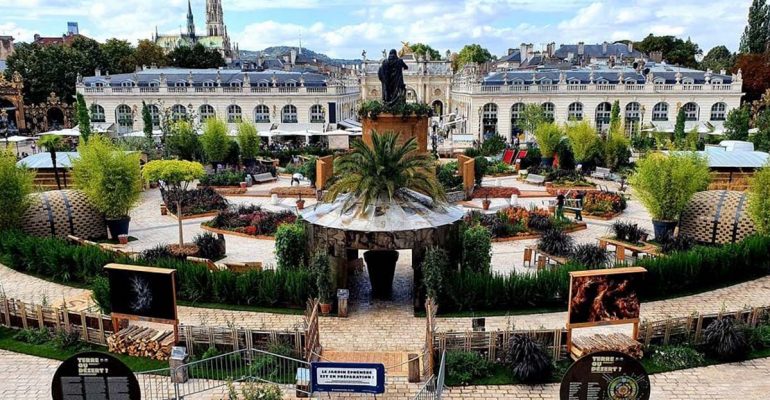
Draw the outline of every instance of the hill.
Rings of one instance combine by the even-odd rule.
[[[322,53],[318,53],[310,49],[302,48],[303,55],[309,58],[318,60],[326,64],[339,66],[343,64],[348,65],[357,65],[361,64],[361,60],[343,59],[332,58]],[[278,58],[284,55],[288,55],[292,49],[296,49],[296,47],[284,46],[272,46],[261,50],[262,55],[266,58]],[[246,50],[241,50],[240,53],[241,59],[255,61],[260,51]]]

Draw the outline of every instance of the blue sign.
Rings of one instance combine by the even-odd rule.
[[[312,392],[339,392],[360,393],[379,394],[384,393],[385,373],[384,364],[361,363],[319,362],[311,362]]]

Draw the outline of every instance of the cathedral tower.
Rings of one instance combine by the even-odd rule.
[[[220,0],[206,0],[206,16],[207,36],[222,36],[226,35],[224,26],[222,6]]]
[[[194,38],[195,36],[195,29],[193,15],[192,13],[190,0],[188,0],[188,4],[187,25],[187,33],[190,38]]]

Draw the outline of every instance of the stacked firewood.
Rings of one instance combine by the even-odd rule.
[[[573,337],[572,342],[572,353],[577,357],[591,353],[601,351],[616,351],[624,353],[640,360],[643,355],[642,344],[629,336],[621,333],[612,333],[604,335],[598,334],[580,337]]]
[[[151,328],[133,325],[123,329],[107,338],[108,348],[110,352],[121,354],[127,354],[132,356],[152,358],[158,360],[166,360],[170,357],[171,349],[174,339],[173,331],[166,330],[160,331]]]

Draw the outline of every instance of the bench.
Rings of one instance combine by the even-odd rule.
[[[545,182],[545,176],[536,174],[528,174],[525,180],[526,183],[529,183],[539,185],[543,185]]]
[[[595,171],[591,174],[591,177],[604,180],[609,180],[611,177],[611,172],[609,168],[597,167]]]
[[[252,175],[253,179],[255,183],[263,183],[268,182],[275,181],[277,178],[272,175],[271,173],[267,172],[266,173],[262,173],[254,175]]]

